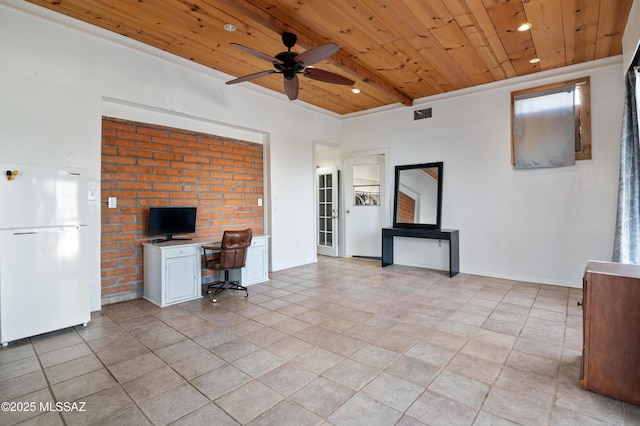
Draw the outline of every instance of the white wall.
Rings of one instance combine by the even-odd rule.
[[[623,97],[621,57],[611,59],[461,91],[421,100],[419,107],[433,107],[433,118],[413,121],[412,112],[417,106],[352,117],[344,121],[340,150],[353,151],[386,147],[390,148],[390,166],[444,161],[442,228],[460,229],[460,272],[527,281],[574,286],[579,287],[587,259],[611,260],[617,196],[619,144]],[[592,134],[593,158],[570,167],[551,169],[516,170],[511,167],[510,134],[510,91],[586,76],[591,76]],[[435,240],[399,239],[396,243],[396,263],[408,265],[448,269],[448,247],[445,241],[440,248]]]
[[[0,0],[0,57],[2,61],[0,68],[0,159],[6,163],[66,165],[88,168],[93,172],[92,183],[98,187],[100,182],[101,118],[103,114],[144,121],[182,123],[187,128],[261,141],[266,144],[268,186],[265,202],[268,222],[264,225],[271,235],[271,269],[275,270],[315,262],[313,140],[322,140],[334,143],[338,141],[340,122],[335,115],[321,112],[298,101],[290,103],[283,94],[264,95],[264,91],[243,85],[225,86],[224,81],[229,77],[130,40],[84,24],[22,1]],[[92,310],[100,309],[100,206],[96,203],[90,211]]]

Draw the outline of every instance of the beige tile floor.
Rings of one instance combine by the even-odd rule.
[[[251,286],[248,299],[238,292],[226,292],[215,305],[205,298],[161,309],[143,299],[105,306],[86,327],[76,327],[16,342],[0,350],[0,401],[21,403],[22,411],[0,411],[0,425],[142,425],[146,424],[207,425],[314,425],[629,425],[640,424],[640,408],[580,389],[578,385],[582,339],[582,313],[576,302],[581,299],[581,290],[463,275],[451,279],[439,272],[399,266],[381,269],[378,261],[322,258],[318,263],[271,274],[270,282]],[[69,403],[59,411],[48,409],[47,402]]]

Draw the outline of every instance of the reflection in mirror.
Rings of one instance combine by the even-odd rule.
[[[417,228],[440,228],[441,222],[442,178],[443,162],[396,166],[395,187],[394,227]]]
[[[368,165],[353,165],[353,180],[354,206],[380,206],[380,164],[370,164]]]

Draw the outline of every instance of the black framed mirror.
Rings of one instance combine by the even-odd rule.
[[[441,229],[442,191],[443,162],[395,166],[395,182],[393,228],[408,228]]]

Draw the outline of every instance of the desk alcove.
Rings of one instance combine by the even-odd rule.
[[[456,229],[431,229],[409,228],[382,228],[382,268],[394,264],[394,237],[406,237],[445,240],[449,241],[449,276],[452,277],[459,273],[459,231]]]
[[[198,299],[202,297],[202,288],[201,263],[202,245],[219,245],[220,242],[205,238],[197,238],[187,241],[174,240],[157,243],[146,242],[142,244],[144,260],[143,266],[144,288],[143,298],[161,307]],[[231,275],[232,280],[238,280],[243,287],[269,280],[268,273],[268,236],[254,236],[247,253],[246,266],[240,270],[235,270]]]

